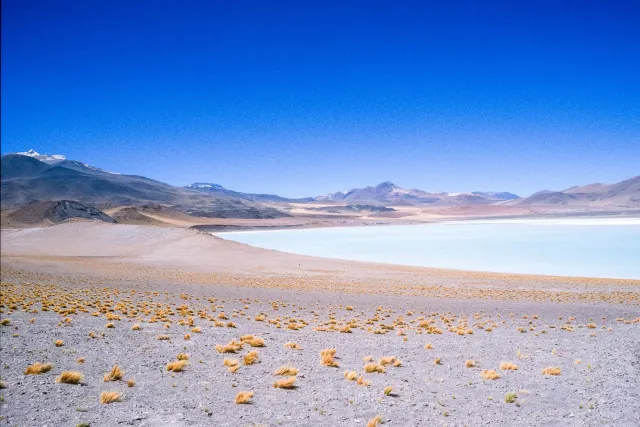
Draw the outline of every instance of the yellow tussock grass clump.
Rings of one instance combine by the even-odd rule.
[[[238,369],[239,371],[240,366],[238,365],[233,365],[235,366],[230,366],[227,368],[230,373],[235,373]]]
[[[201,333],[201,328],[199,327],[195,327],[191,329],[191,332],[196,333]]]
[[[356,381],[356,382],[358,385],[367,386],[371,384],[371,381],[364,379],[364,378],[361,374]]]
[[[24,372],[25,375],[40,374],[45,373],[51,370],[52,366],[50,363],[44,363],[36,362],[36,363],[27,367]]]
[[[230,367],[231,366],[237,366],[239,363],[237,359],[233,359],[225,358],[223,364],[224,362],[224,366]]]
[[[466,360],[465,363],[465,367],[470,368],[474,367],[476,366],[476,362],[473,360]]]
[[[382,423],[382,418],[379,416],[377,416],[367,422],[367,427],[377,427],[381,425]]]
[[[253,338],[244,341],[240,340],[243,342],[253,347],[264,347],[265,345],[265,343],[263,339],[258,337],[251,337]]]
[[[374,372],[381,373],[385,373],[385,368],[381,365],[379,365],[375,363],[368,363],[364,365],[364,372],[369,373],[376,373]]]
[[[431,343],[427,343],[426,345],[425,343],[424,349],[433,349],[433,347]]]
[[[234,340],[232,340],[232,341],[225,345],[217,345],[215,346],[216,350],[220,353],[235,353],[241,350],[242,348],[242,343],[240,343]]]
[[[179,360],[168,363],[166,367],[167,371],[178,372],[182,372],[189,364],[189,362],[185,360]]]
[[[484,369],[486,370],[482,370],[481,375],[484,379],[491,380],[495,380],[501,377],[500,376],[495,370],[488,370]]]
[[[389,365],[394,363],[397,360],[395,356],[385,356],[381,358],[379,363],[383,366]]]
[[[131,379],[130,378],[127,382],[127,386],[130,387],[134,387],[136,383],[135,380]]]
[[[56,347],[60,347],[64,345],[64,342],[61,340],[56,340],[54,343],[54,344]]]
[[[189,360],[189,355],[184,353],[179,353],[176,358],[178,360]]]
[[[243,362],[245,366],[253,365],[253,364],[257,362],[258,356],[258,352],[254,350],[252,350],[243,357]]]
[[[300,350],[302,349],[298,343],[294,342],[288,342],[284,344],[285,349],[286,348],[289,348],[295,350]]]
[[[508,362],[502,362],[500,365],[500,369],[503,370],[517,370],[518,368],[518,366],[512,363]]]
[[[575,364],[577,365],[582,363],[581,359],[576,359],[575,361],[574,359],[574,364]]]
[[[84,363],[85,362],[85,358],[83,357],[81,357],[77,359],[77,363],[80,364]]]
[[[274,375],[289,376],[295,376],[298,374],[299,370],[296,368],[292,366],[283,366],[274,372]]]
[[[347,311],[351,311],[354,310],[354,307],[351,305],[347,306],[346,309]]]
[[[561,374],[561,368],[559,367],[547,367],[543,369],[542,369],[541,373],[544,375],[550,375],[557,376]]]
[[[235,399],[235,403],[238,404],[245,404],[249,403],[250,399],[254,396],[254,392],[240,392],[236,395]]]
[[[184,340],[190,340],[191,337],[190,334],[185,334],[184,336]]]
[[[0,321],[0,325],[5,326],[11,325],[9,324],[11,323],[10,319],[3,319]]]
[[[56,382],[60,383],[73,384],[79,384],[83,378],[83,377],[82,373],[75,371],[63,371],[60,375],[60,376],[56,378]]]
[[[392,365],[394,367],[401,367],[402,365],[402,361],[398,360],[395,360]]]
[[[105,382],[121,380],[124,374],[121,370],[118,365],[115,365],[111,370],[109,373],[105,374],[103,378]]]
[[[111,322],[106,324],[106,328],[115,328],[115,327],[114,323]]]
[[[122,395],[118,392],[102,392],[100,395],[100,402],[103,404],[108,404],[121,401],[120,400]]]
[[[329,348],[321,351],[321,364],[326,366],[333,367],[339,367],[339,365],[334,359],[334,357],[336,353],[336,349],[334,348]]]
[[[369,355],[364,357],[363,356],[363,361],[364,363],[368,363],[373,361],[373,356]]]
[[[276,381],[273,386],[274,388],[291,389],[295,388],[295,385],[296,377],[294,376],[283,379]]]
[[[393,387],[389,386],[386,386],[383,391],[386,396],[392,395],[391,394],[393,390]]]
[[[170,337],[167,335],[159,335],[157,338],[157,340],[170,340]]]
[[[141,329],[141,325],[139,324],[134,324],[131,329],[135,331],[137,331]]]
[[[347,380],[351,381],[355,381],[358,377],[358,375],[356,371],[345,371],[344,376]]]
[[[436,358],[433,363],[435,365],[440,365],[441,363],[441,358]]]

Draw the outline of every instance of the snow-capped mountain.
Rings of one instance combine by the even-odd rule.
[[[224,195],[236,197],[257,202],[281,202],[288,203],[313,201],[314,199],[310,197],[308,198],[293,199],[270,194],[259,194],[239,192],[227,189],[219,184],[209,183],[202,183],[198,182],[185,186],[186,188],[210,194]]]
[[[41,154],[32,149],[25,152],[18,152],[13,154],[31,157],[48,164],[52,165],[61,166],[83,172],[99,172],[117,175],[121,175],[119,173],[106,171],[100,168],[89,165],[88,164],[73,160],[69,160],[63,155],[57,154],[53,155]]]

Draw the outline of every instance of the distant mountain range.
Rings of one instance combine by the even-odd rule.
[[[405,189],[394,184],[392,182],[386,181],[374,187],[370,186],[354,189],[344,192],[329,193],[328,195],[316,197],[315,200],[320,201],[343,201],[352,203],[359,202],[365,202],[370,203],[374,202],[397,205],[402,204],[406,205],[423,204],[456,205],[491,204],[502,201],[508,200],[517,199],[517,195],[507,192],[485,192],[457,193],[431,192],[415,189]]]
[[[562,205],[573,206],[583,206],[602,207],[607,206],[626,207],[631,208],[636,207],[640,207],[640,176],[636,176],[629,179],[611,185],[599,183],[573,187],[562,191],[540,191],[528,197],[509,202],[510,204],[521,205],[529,205],[558,206]]]
[[[311,202],[315,199],[313,197],[303,198],[287,198],[275,195],[267,194],[259,194],[238,192],[227,189],[221,185],[210,183],[195,183],[184,187],[186,188],[213,195],[223,195],[237,197],[248,200],[258,202],[272,202],[295,203]]]
[[[510,192],[485,192],[477,191],[466,193],[429,192],[417,189],[405,189],[388,181],[372,186],[333,193],[318,197],[288,198],[270,194],[258,194],[233,191],[218,184],[198,182],[181,188],[145,177],[111,172],[59,155],[48,155],[30,151],[1,156],[1,208],[14,208],[34,202],[52,201],[57,202],[66,201],[61,205],[32,205],[53,218],[63,218],[67,212],[91,216],[100,215],[89,209],[123,206],[161,205],[176,211],[195,216],[223,218],[275,218],[289,216],[290,203],[323,204],[332,206],[331,212],[378,212],[380,207],[409,205],[422,206],[468,206],[490,204],[553,207],[635,208],[640,207],[640,175],[612,185],[598,183],[571,188],[561,191],[541,191],[523,199]],[[137,211],[126,211],[123,215],[135,216]],[[84,207],[70,204],[75,201],[81,203]]]

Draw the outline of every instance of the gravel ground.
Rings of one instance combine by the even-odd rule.
[[[119,286],[75,284],[37,285],[24,283],[19,277],[3,277],[1,318],[11,322],[0,328],[1,379],[4,385],[0,407],[1,425],[21,426],[130,425],[142,426],[195,425],[237,426],[282,425],[364,426],[378,414],[388,426],[448,425],[563,426],[603,425],[632,426],[640,425],[640,310],[637,306],[598,304],[569,304],[486,301],[332,294],[218,286],[138,284]],[[386,366],[386,373],[363,374],[372,384],[364,387],[342,377],[346,369],[363,373],[363,356],[395,356],[403,362],[401,367]],[[255,348],[246,345],[236,354],[219,354],[214,347],[247,334],[263,338],[266,346]],[[274,371],[285,364],[299,369],[295,390],[276,389]],[[189,365],[183,373],[168,373],[165,366],[180,353],[189,354]],[[79,370],[85,377],[80,385],[56,383],[56,377],[66,370]],[[320,351],[335,347],[339,369],[320,364]],[[36,362],[52,363],[52,371],[39,375],[24,375],[25,367]],[[102,391],[122,392],[122,401],[103,405],[98,400]],[[103,382],[103,377],[116,363],[124,372],[123,381]],[[313,329],[344,326],[354,318],[352,333],[324,332]],[[419,319],[432,319],[443,334],[427,334]],[[251,404],[239,405],[233,401],[239,391],[253,391]],[[258,364],[242,366],[242,358],[249,350],[258,350]],[[236,357],[241,365],[236,374],[228,371],[222,360]],[[481,378],[482,369],[495,369],[501,377],[494,381]],[[545,376],[540,371],[547,366],[561,367],[560,376]],[[62,314],[53,312],[53,306],[65,311],[75,306],[88,310]],[[499,370],[503,360],[519,366],[515,371]],[[297,331],[286,328],[289,322],[308,324]],[[297,341],[302,350],[284,348],[287,341]],[[106,312],[119,316],[109,329]],[[514,403],[504,402],[509,391],[517,394]],[[42,311],[41,301],[51,301],[50,311]],[[477,367],[465,368],[465,360],[475,360]],[[394,327],[383,334],[375,333],[384,326]],[[382,393],[386,386],[394,387],[390,396]],[[188,320],[193,315],[193,326],[179,324]],[[457,334],[457,330],[473,330],[473,334]],[[149,324],[154,315],[165,318]],[[127,387],[128,379],[135,379],[135,386]],[[157,340],[159,335],[168,335],[170,340]],[[573,331],[560,329],[569,322]],[[202,328],[200,333],[190,332],[194,326]],[[57,339],[65,341],[63,346],[54,346]],[[177,309],[184,304],[192,313]],[[228,319],[217,319],[222,311]],[[102,306],[104,312],[93,316]],[[255,320],[262,313],[264,321]],[[131,329],[138,322],[140,330]]]

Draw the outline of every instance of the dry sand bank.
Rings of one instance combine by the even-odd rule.
[[[310,425],[363,426],[378,414],[388,426],[449,425],[595,426],[599,425],[636,426],[640,421],[637,403],[640,399],[640,285],[639,281],[494,274],[352,262],[300,256],[250,247],[186,229],[79,222],[39,229],[2,230],[2,285],[0,295],[0,318],[9,322],[0,328],[0,357],[3,362],[0,425],[209,425],[232,426]],[[215,347],[248,334],[264,339],[264,348],[243,344],[237,353],[220,354]],[[294,390],[274,388],[276,369],[287,364],[299,369]],[[383,356],[395,356],[402,366],[384,365],[384,373],[368,373],[363,357],[371,355],[376,367]],[[56,378],[67,369],[83,373],[82,385],[56,383]],[[181,353],[190,356],[185,372],[167,372],[167,365]],[[51,371],[40,375],[24,375],[25,367],[36,362],[51,363]],[[321,364],[320,351],[335,347],[337,368]],[[100,404],[99,395],[107,390],[121,393],[120,403]],[[124,372],[123,380],[104,382],[103,377],[116,363]],[[239,405],[233,401],[239,391],[254,393],[249,405]],[[257,350],[257,363],[244,366],[243,357]],[[232,374],[223,359],[237,359],[239,369]],[[366,385],[345,379],[344,371],[353,371]],[[560,367],[560,376],[543,375],[543,368]],[[483,379],[482,370],[495,370],[500,379]],[[502,361],[516,364],[518,370],[501,370]],[[300,351],[284,347],[286,342],[297,342]],[[508,393],[516,394],[512,404],[504,401]]]

